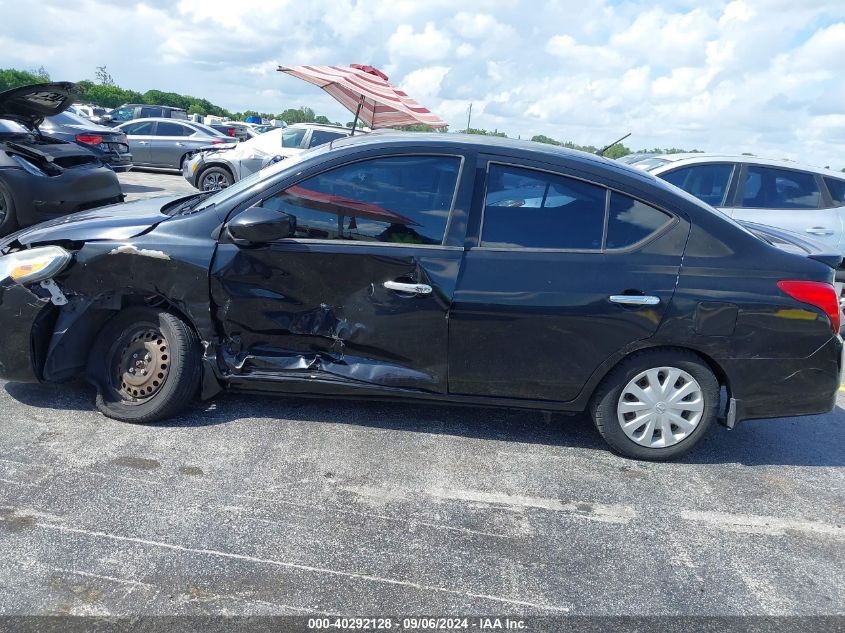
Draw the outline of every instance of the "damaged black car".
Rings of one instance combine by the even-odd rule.
[[[87,209],[124,201],[119,181],[113,171],[107,168],[95,154],[75,143],[47,137],[39,132],[39,126],[46,117],[57,115],[69,108],[77,96],[75,84],[61,82],[20,87],[0,93],[0,236],[8,234],[17,228]]]
[[[599,432],[615,451],[639,459],[666,460],[690,450],[718,419],[730,428],[744,419],[823,413],[834,407],[841,367],[840,313],[832,281],[841,258],[809,247],[799,255],[779,249],[688,194],[645,173],[596,156],[529,142],[442,134],[380,134],[337,141],[269,167],[220,192],[144,200],[78,214],[16,233],[0,243],[0,375],[10,381],[62,381],[84,373],[97,387],[97,409],[117,420],[143,423],[175,416],[194,398],[210,399],[222,390],[517,407],[558,411],[590,411]]]

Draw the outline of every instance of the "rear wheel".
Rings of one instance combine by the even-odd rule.
[[[203,171],[199,179],[199,189],[202,191],[212,191],[226,188],[234,183],[234,179],[231,174],[225,168],[219,167],[211,167]]]
[[[626,456],[640,459],[660,461],[676,458],[688,452],[704,435],[717,416],[719,401],[719,383],[710,368],[695,354],[679,350],[654,350],[635,354],[625,360],[606,377],[594,396],[591,411],[597,429],[613,450]]]
[[[9,188],[0,180],[0,237],[12,233],[17,228],[17,222],[14,203]]]
[[[89,372],[98,388],[96,406],[107,417],[127,422],[146,423],[168,418],[178,414],[198,393],[201,372],[199,344],[196,335],[186,323],[171,313],[150,308],[129,308],[112,319],[101,332],[90,357]]]

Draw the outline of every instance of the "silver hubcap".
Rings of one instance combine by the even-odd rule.
[[[689,436],[700,422],[704,409],[704,400],[700,385],[691,375],[680,369],[672,367],[660,367],[646,370],[634,377],[622,390],[617,408],[618,421],[625,434],[637,444],[650,448],[663,448],[677,444]]]
[[[223,174],[215,173],[205,175],[203,179],[203,190],[207,191],[225,188],[228,186],[227,180]]]

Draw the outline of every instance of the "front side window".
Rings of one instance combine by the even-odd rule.
[[[666,226],[673,219],[670,215],[651,206],[618,192],[611,192],[606,244],[607,249],[625,248],[641,242]]]
[[[154,117],[161,116],[161,109],[154,107],[141,107],[140,112],[140,118]]]
[[[748,166],[742,193],[742,206],[748,208],[797,209],[818,209],[822,197],[815,176],[809,173],[792,170],[758,166]]]
[[[282,136],[282,147],[291,148],[299,148],[306,133],[306,128],[290,128],[283,131]]]
[[[154,122],[150,121],[142,121],[144,122],[133,123],[125,125],[120,128],[125,134],[130,135],[138,136],[151,135],[154,127]]]
[[[845,180],[841,180],[836,178],[825,177],[824,180],[836,206],[840,206],[845,205]]]
[[[159,121],[156,130],[156,136],[180,137],[189,136],[195,133],[191,129],[177,123]]]
[[[295,238],[336,239],[357,241],[437,245],[442,243],[456,188],[461,162],[461,158],[448,156],[399,156],[372,159],[341,166],[305,180],[263,201],[261,206],[275,209],[295,217]]]
[[[490,164],[484,210],[481,246],[499,248],[532,248],[601,250],[603,237],[606,196],[606,190],[602,187],[559,175],[518,167]]]
[[[723,206],[733,171],[733,164],[709,164],[684,167],[658,175],[664,180],[686,191],[704,202],[713,206]]]

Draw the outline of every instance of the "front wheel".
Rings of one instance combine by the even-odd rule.
[[[634,353],[608,374],[593,397],[591,411],[597,429],[612,449],[621,454],[632,458],[657,461],[674,459],[688,452],[704,435],[717,417],[720,393],[719,384],[711,369],[695,354],[681,350],[657,350]]]
[[[143,307],[125,309],[107,323],[98,337],[89,359],[89,375],[98,388],[96,407],[106,416],[123,422],[146,423],[169,418],[179,413],[196,395],[199,388],[201,369],[200,346],[196,335],[186,323],[176,316],[166,311]]]
[[[0,180],[0,237],[10,234],[16,229],[17,225],[16,215],[14,203],[11,192],[4,183]]]
[[[230,186],[234,183],[234,179],[227,169],[220,167],[210,167],[202,172],[199,181],[199,189],[202,191],[212,191],[226,188]]]

